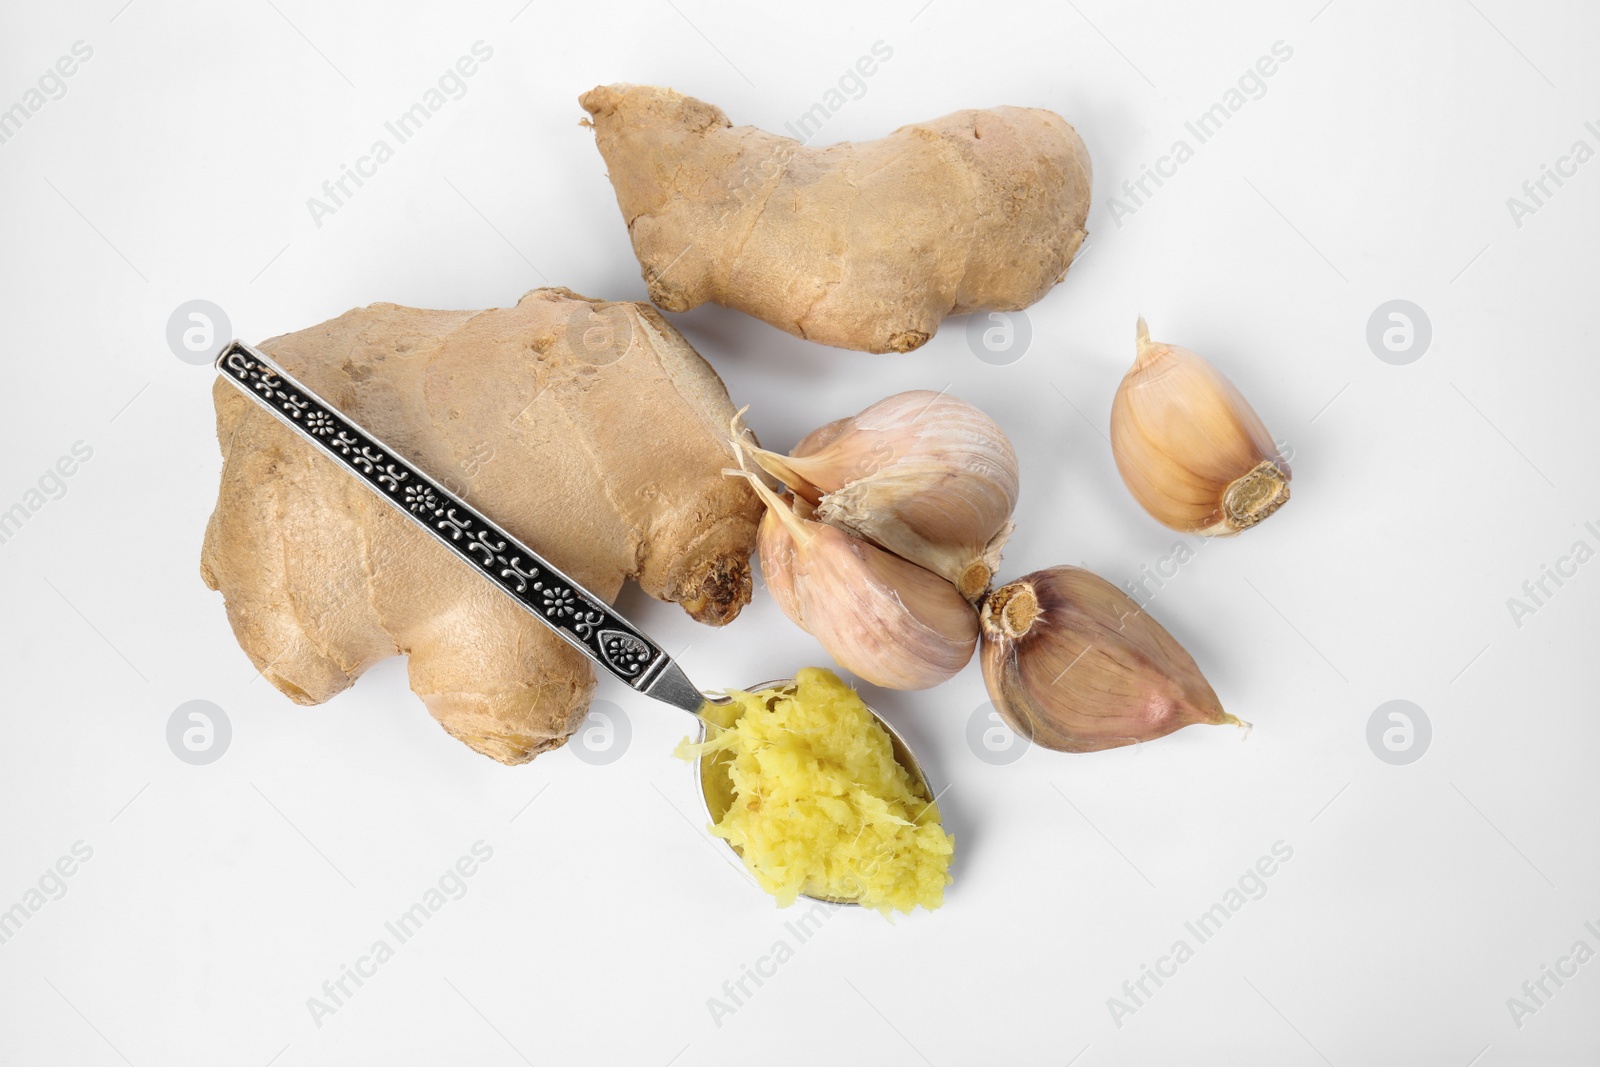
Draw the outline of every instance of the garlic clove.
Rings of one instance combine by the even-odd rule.
[[[977,614],[973,606],[942,578],[839,529],[796,514],[803,502],[790,503],[769,489],[752,473],[744,474],[769,507],[757,534],[764,583],[789,619],[814,636],[838,664],[870,683],[893,689],[926,689],[952,677],[971,659],[978,640]]]
[[[871,542],[946,579],[974,602],[987,590],[1012,527],[1011,518],[1018,497],[1018,465],[1014,450],[998,425],[976,407],[950,395],[920,389],[891,396],[846,419],[836,420],[806,436],[789,457],[758,449],[749,450],[758,465],[816,508],[816,518]]]
[[[1246,725],[1223,710],[1213,690],[1190,655],[1160,624],[1143,612],[1133,600],[1105,580],[1082,568],[1062,566],[1032,573],[989,594],[981,607],[982,649],[979,657],[990,698],[1007,724],[1032,742],[1054,750],[1078,752],[1096,751],[1159,738],[1193,723]]]
[[[1290,469],[1259,416],[1233,384],[1199,355],[1181,347],[1151,342],[1144,319],[1139,318],[1136,360],[1118,388],[1111,413],[1111,441],[1118,469],[1133,496],[1154,518],[1173,529],[1215,537],[1235,534],[1266,519],[1289,499]]]
[[[798,623],[801,616],[796,592],[794,575],[799,546],[777,509],[769,505],[758,527],[757,540],[757,556],[760,561],[763,583],[786,616]],[[787,504],[791,502],[780,498],[780,503]]]
[[[833,527],[817,523],[821,535],[806,556],[807,565],[796,585],[803,625],[842,666],[871,683],[890,689],[921,690],[941,683],[958,673],[972,658],[978,639],[977,614],[973,607],[947,580]]]

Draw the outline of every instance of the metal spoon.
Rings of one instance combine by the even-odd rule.
[[[376,438],[252,346],[235,339],[222,348],[214,363],[219,374],[375,492],[507,596],[624,684],[643,694],[696,715],[703,741],[707,726],[698,714],[706,704],[728,705],[729,696],[696,688],[678,664],[658,645],[606,603]],[[716,822],[728,811],[732,792],[716,787],[728,777],[709,755],[697,763],[697,776],[708,813]],[[903,739],[875,710],[868,709],[891,738],[895,759],[906,769],[923,800],[934,799],[920,765]],[[751,691],[789,683],[768,681]],[[814,896],[836,904],[855,901]]]

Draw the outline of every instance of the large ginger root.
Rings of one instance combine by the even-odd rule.
[[[899,129],[881,140],[816,148],[750,127],[733,127],[721,109],[668,89],[618,84],[594,89],[579,98],[592,123],[653,302],[670,311],[684,311],[709,301],[744,311],[792,334],[828,345],[877,352],[913,350],[931,337],[944,317],[979,310],[1009,311],[1029,306],[1062,279],[1085,236],[1091,176],[1088,154],[1073,128],[1049,110],[1009,107],[965,111]]]
[[[378,303],[261,345],[289,372],[597,594],[610,601],[630,577],[656,598],[677,602],[697,620],[719,626],[735,617],[751,595],[749,563],[762,506],[743,479],[727,479],[725,434],[733,409],[722,383],[680,335],[649,305],[593,301],[562,289],[540,289],[506,309],[438,312]],[[408,655],[411,686],[446,730],[479,752],[513,765],[562,744],[585,716],[595,679],[586,659],[364,486],[223,380],[213,388],[224,461],[218,502],[207,529],[201,563],[205,582],[222,593],[238,643],[272,684],[300,704],[319,704],[351,685],[371,664],[394,654]]]

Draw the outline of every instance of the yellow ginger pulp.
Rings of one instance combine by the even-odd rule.
[[[699,759],[712,812],[725,811],[710,830],[738,849],[748,870],[785,907],[799,894],[851,900],[884,913],[941,906],[954,839],[942,829],[938,808],[919,794],[909,773],[894,758],[892,740],[854,691],[829,670],[805,667],[791,685],[754,692],[731,691],[732,704],[704,708],[709,740],[695,745],[684,739],[676,753],[684,759]]]

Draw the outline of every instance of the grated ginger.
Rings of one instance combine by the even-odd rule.
[[[763,888],[786,907],[800,894],[855,902],[887,914],[941,906],[953,850],[953,838],[943,830],[937,806],[920,794],[911,774],[894,758],[893,741],[854,691],[827,669],[804,668],[790,685],[753,692],[731,691],[732,704],[703,708],[709,739],[700,743],[680,742],[677,756],[700,760],[702,782],[715,820],[710,832],[732,844]]]

